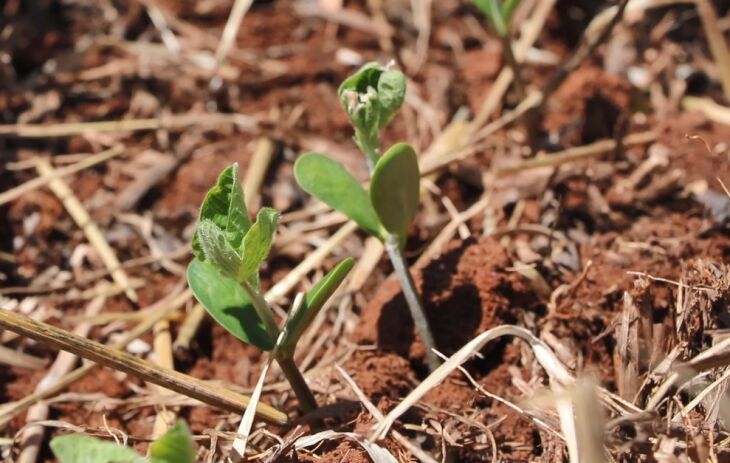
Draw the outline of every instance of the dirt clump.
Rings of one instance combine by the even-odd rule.
[[[482,238],[477,240],[455,241],[448,244],[439,258],[435,259],[424,267],[413,271],[415,282],[422,296],[427,317],[433,332],[438,349],[447,355],[453,353],[476,335],[495,326],[515,320],[515,307],[528,308],[534,307],[537,302],[527,285],[520,276],[509,271],[511,260],[506,251],[494,239]],[[362,344],[375,344],[384,351],[394,352],[417,363],[423,362],[425,353],[422,345],[415,335],[413,323],[398,281],[390,278],[382,286],[363,310],[361,324],[355,335],[356,340]]]

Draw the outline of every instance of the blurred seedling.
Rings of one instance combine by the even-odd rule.
[[[73,434],[56,437],[50,442],[50,447],[60,463],[117,463],[121,462],[130,463],[195,463],[196,459],[195,445],[188,427],[184,421],[180,420],[162,436],[151,444],[149,450],[149,459],[142,457],[129,447],[89,436],[77,434]]]
[[[520,0],[473,0],[477,7],[483,12],[491,26],[502,42],[504,57],[513,72],[515,85],[519,94],[519,99],[524,99],[526,95],[526,88],[521,76],[521,69],[519,63],[515,57],[512,45],[512,21],[515,12],[520,3]]]
[[[327,274],[307,293],[302,302],[289,316],[281,330],[273,313],[261,292],[259,282],[259,270],[269,252],[280,213],[272,208],[260,208],[254,223],[250,221],[244,200],[238,165],[234,164],[221,173],[216,184],[207,194],[202,205],[192,245],[195,257],[188,267],[187,278],[194,295],[216,321],[237,338],[263,350],[272,352],[296,395],[305,414],[317,408],[316,400],[293,359],[298,340],[320,310],[346,277],[353,265],[353,260],[349,258],[342,261]]]
[[[371,174],[369,192],[339,163],[321,154],[312,152],[300,156],[295,163],[294,173],[298,183],[305,191],[346,215],[368,233],[383,242],[401,284],[412,317],[426,350],[429,366],[433,371],[440,361],[433,351],[434,345],[433,337],[426,318],[421,299],[408,268],[403,252],[406,243],[408,228],[419,207],[420,175],[417,157],[414,149],[409,144],[397,143],[380,156],[380,133],[392,119],[404,101],[406,88],[405,76],[399,71],[370,62],[343,82],[338,91],[339,98],[355,130],[354,141],[366,157]]]
[[[516,10],[520,4],[520,0],[473,0],[477,7],[484,13],[488,22],[501,41],[502,45],[504,58],[512,72],[515,90],[520,101],[524,101],[527,96],[527,87],[522,77],[521,66],[514,53],[512,34],[512,23]],[[529,146],[535,151],[537,144],[539,118],[535,111],[529,110],[522,116]]]

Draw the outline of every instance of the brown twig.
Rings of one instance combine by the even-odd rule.
[[[33,370],[40,370],[45,368],[47,362],[42,358],[16,351],[16,350],[0,345],[0,364],[7,365],[19,368],[23,368]]]
[[[166,319],[162,319],[155,324],[153,328],[154,338],[153,345],[155,356],[155,363],[160,366],[174,371],[174,363],[172,351],[172,343],[170,329],[170,322]],[[167,408],[163,408],[158,413],[155,419],[153,430],[153,438],[160,438],[174,424],[176,417],[176,412]],[[169,392],[166,388],[159,386],[155,386],[159,393],[164,394]]]
[[[54,169],[47,160],[39,160],[36,167],[40,175],[47,177],[52,177],[48,182],[48,186],[63,204],[78,226],[82,229],[88,240],[97,251],[102,261],[110,272],[113,279],[124,291],[126,295],[132,302],[136,303],[138,299],[126,273],[121,267],[116,255],[86,210],[65,182],[56,176]]]
[[[0,205],[10,202],[28,192],[45,185],[55,178],[61,178],[91,167],[106,161],[122,153],[124,149],[120,144],[109,149],[87,157],[77,163],[57,169],[52,176],[41,176],[24,183],[10,190],[0,193]]]
[[[254,152],[247,168],[243,182],[244,188],[244,196],[247,208],[250,211],[254,209],[260,195],[261,188],[276,150],[276,145],[269,137],[262,137],[258,139]]]
[[[200,325],[205,317],[206,312],[204,307],[199,304],[195,304],[189,314],[185,318],[182,324],[178,330],[178,334],[173,344],[173,350],[177,353],[183,352],[189,350],[192,339],[194,338]]]
[[[703,28],[705,32],[708,45],[717,65],[725,98],[730,99],[730,50],[723,34],[718,25],[718,18],[717,13],[711,2],[707,0],[695,0],[696,7],[698,11]]]
[[[36,463],[45,434],[45,428],[41,425],[25,427],[19,437],[21,451],[17,459],[17,463]],[[68,352],[60,352],[44,377],[36,386],[35,391],[40,391],[52,384],[56,383],[59,378],[71,371],[78,360],[76,356]],[[49,406],[47,402],[41,401],[30,407],[25,417],[28,423],[47,420],[49,412]],[[84,311],[86,315],[91,316],[96,315],[102,308],[106,300],[105,296],[100,296],[89,302]],[[74,330],[74,334],[86,337],[93,326],[89,323],[79,323]]]
[[[36,321],[7,310],[0,310],[0,326],[11,331],[43,343],[75,354],[81,357],[150,382],[216,407],[239,414],[244,412],[250,400],[249,397],[176,371],[163,368],[125,352],[117,350],[50,325]],[[288,423],[288,418],[285,414],[270,406],[260,403],[256,406],[258,415],[270,422],[283,425]]]
[[[216,67],[220,66],[224,61],[235,44],[235,40],[243,19],[253,3],[253,0],[235,0],[222,34],[221,39],[216,50],[215,56],[216,60]]]
[[[501,176],[512,175],[525,170],[548,166],[555,167],[567,163],[586,159],[615,150],[617,144],[616,140],[610,139],[605,139],[589,144],[571,148],[559,152],[541,156],[511,165],[495,169],[495,176]],[[647,144],[652,142],[657,139],[657,134],[652,131],[646,131],[629,135],[622,139],[622,143],[624,147]]]
[[[148,119],[134,119],[111,121],[47,124],[20,124],[0,125],[0,135],[12,136],[24,138],[43,138],[71,136],[91,132],[119,132],[166,129],[179,129],[191,126],[213,126],[225,124],[233,124],[242,129],[253,129],[259,124],[255,117],[242,114],[204,113],[192,113]]]

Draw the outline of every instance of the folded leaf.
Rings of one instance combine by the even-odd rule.
[[[226,239],[234,249],[238,249],[251,224],[244,202],[244,197],[240,181],[238,163],[227,168],[219,175],[216,185],[210,189],[205,198],[200,211],[200,221],[209,220],[219,227],[225,234]],[[199,241],[199,229],[196,229],[193,239],[193,250],[197,258],[205,260]]]
[[[183,420],[179,420],[176,425],[171,428],[161,437],[151,444],[150,449],[150,463],[195,463],[196,452],[194,443],[189,429]]]
[[[237,276],[238,281],[244,281],[256,274],[259,268],[268,255],[276,229],[277,223],[280,213],[274,209],[270,208],[262,208],[258,213],[256,221],[245,236],[242,243],[242,263]]]
[[[53,438],[49,445],[60,463],[144,463],[145,460],[129,447],[122,446],[110,441],[106,441],[92,437],[83,435],[65,435]]]
[[[380,113],[379,128],[383,129],[392,119],[405,100],[406,88],[406,80],[404,74],[397,70],[392,70],[388,69],[383,71],[378,80],[377,86],[379,105],[380,103]]]
[[[220,228],[211,220],[207,219],[202,219],[198,225],[198,243],[205,261],[217,266],[224,274],[232,278],[237,279],[243,266],[242,259],[226,239],[224,231]]]
[[[303,333],[310,324],[326,302],[334,293],[349,273],[354,265],[354,260],[350,257],[341,262],[329,272],[308,292],[300,306],[295,313],[290,316],[286,326],[286,333],[281,348],[283,352],[293,353],[297,342]]]
[[[295,178],[302,189],[349,217],[368,233],[384,240],[384,234],[382,228],[373,208],[367,193],[357,180],[349,174],[341,164],[318,153],[307,153],[298,158],[294,167]]]
[[[364,134],[372,134],[382,129],[388,124],[402,104],[405,98],[406,84],[405,76],[398,70],[390,69],[375,62],[371,62],[364,65],[354,74],[346,79],[341,85],[338,90],[340,101],[355,127]]]
[[[263,323],[257,314],[246,293],[235,280],[224,275],[213,265],[195,258],[190,264],[187,273],[188,283],[196,298],[214,319],[233,335],[243,341],[254,345],[263,350],[271,350],[274,345],[274,341],[268,334]]]
[[[370,187],[370,196],[374,210],[386,230],[404,240],[407,235],[408,226],[416,214],[419,206],[419,194],[420,176],[417,157],[415,151],[409,144],[400,143],[391,147],[379,160],[373,171]]]

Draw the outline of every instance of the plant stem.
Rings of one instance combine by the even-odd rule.
[[[281,369],[295,393],[300,404],[301,409],[305,414],[318,409],[317,401],[306,382],[300,370],[299,370],[292,357],[288,356],[277,357],[277,361]]]
[[[503,47],[504,55],[508,65],[513,73],[514,82],[518,95],[519,100],[523,100],[526,96],[527,93],[525,84],[521,74],[521,67],[514,54],[510,37],[509,35],[500,36]]]
[[[365,154],[370,172],[372,172],[380,157],[379,148],[379,133],[377,133],[373,136],[369,136],[357,129],[354,139],[361,151]]]
[[[395,272],[399,279],[412,319],[426,350],[426,356],[430,371],[434,371],[441,363],[439,358],[434,352],[435,345],[432,333],[425,315],[423,304],[412,277],[396,236],[389,233],[386,238],[384,243]],[[366,156],[371,174],[379,158],[379,147],[380,143],[379,132],[369,137],[356,128],[354,141]]]
[[[521,74],[521,67],[514,54],[512,46],[511,39],[509,35],[500,36],[503,46],[505,59],[513,74],[513,79],[518,98],[522,102],[527,96],[527,88]],[[536,117],[536,113],[529,109],[523,116],[523,120],[528,143],[534,154],[538,147],[538,121]]]
[[[300,371],[293,360],[291,353],[284,353],[276,356],[276,360],[295,394],[303,412],[308,413],[318,408],[318,405],[314,396]],[[268,332],[272,339],[278,339],[280,331],[272,312],[268,304],[260,292],[249,283],[245,281],[240,284],[249,296],[257,313],[264,323]],[[315,421],[312,425],[317,428],[319,426]]]
[[[274,341],[278,338],[279,332],[280,330],[271,310],[266,301],[257,289],[251,285],[248,281],[243,281],[241,286],[251,299],[252,303],[257,314],[263,322],[268,333]]]
[[[424,345],[430,371],[435,370],[441,362],[434,352],[435,344],[425,313],[422,301],[416,287],[396,237],[389,234],[386,240],[385,247],[392,263],[396,274],[400,280],[401,286],[415,326]]]

